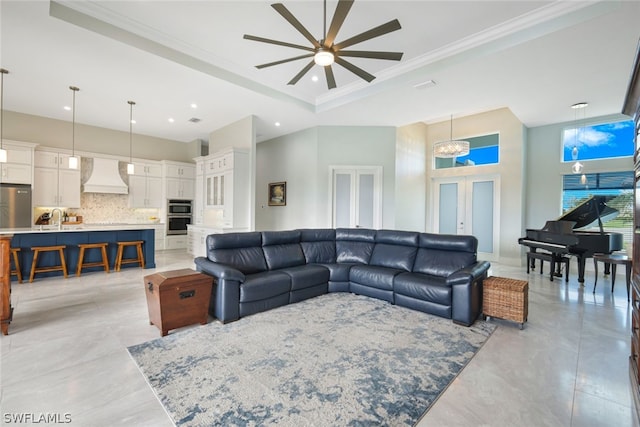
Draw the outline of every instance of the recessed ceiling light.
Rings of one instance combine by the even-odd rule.
[[[71,107],[69,106],[64,106],[64,108],[63,106],[64,110],[69,111],[71,111]]]
[[[313,82],[317,82],[319,79],[317,75],[313,75],[311,78],[311,79]]]
[[[168,121],[168,122],[173,123],[174,123],[175,120],[173,118],[169,118]]]
[[[277,127],[279,127],[281,125],[280,122],[276,122],[273,124]]]
[[[427,80],[427,81],[414,85],[414,88],[418,89],[422,89],[434,86],[436,85],[436,82],[433,80]]]
[[[190,107],[193,109],[197,109],[198,108],[197,104],[193,103],[191,105],[190,103]]]
[[[587,102],[580,102],[575,104],[574,104],[570,107],[573,109],[580,109],[585,108],[589,105],[588,104]]]

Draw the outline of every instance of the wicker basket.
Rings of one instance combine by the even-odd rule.
[[[528,282],[520,280],[492,276],[484,280],[483,287],[483,315],[489,317],[494,317],[514,321],[520,323],[521,330],[527,320],[528,312]]]

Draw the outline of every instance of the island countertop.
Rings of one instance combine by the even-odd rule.
[[[56,225],[35,225],[31,227],[15,228],[0,228],[0,235],[7,234],[43,233],[70,232],[104,231],[154,229],[158,227],[164,227],[165,223],[82,223],[78,224],[65,224],[60,228]]]

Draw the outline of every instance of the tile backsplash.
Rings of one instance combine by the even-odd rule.
[[[128,207],[128,195],[124,194],[88,193],[81,193],[81,208],[77,209],[62,209],[68,213],[83,216],[83,223],[147,223],[154,222],[151,217],[160,218],[160,209],[148,208],[132,208]],[[50,212],[52,208],[34,208],[34,222],[43,212]]]

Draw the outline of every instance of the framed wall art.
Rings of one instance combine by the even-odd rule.
[[[277,182],[273,183],[268,183],[268,206],[286,206],[286,182]]]

